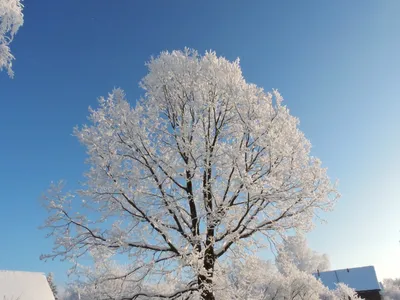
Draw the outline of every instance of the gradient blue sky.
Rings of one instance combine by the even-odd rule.
[[[59,261],[41,262],[38,255],[50,251],[52,243],[44,238],[45,233],[37,229],[47,215],[40,205],[39,198],[52,180],[65,179],[73,189],[85,170],[85,151],[71,134],[74,125],[85,123],[88,105],[96,106],[97,97],[106,94],[114,87],[123,87],[132,103],[142,95],[137,83],[146,73],[144,62],[161,51],[191,47],[203,52],[209,48],[230,59],[240,58],[245,78],[267,89],[279,88],[292,113],[300,118],[302,128],[313,145],[313,154],[321,158],[333,179],[339,179],[342,196],[334,212],[327,215],[327,224],[319,224],[309,236],[310,245],[317,251],[328,253],[335,268],[375,265],[379,278],[400,277],[400,209],[399,192],[400,100],[400,1],[202,1],[64,0],[25,0],[25,23],[12,44],[12,49],[17,59],[14,65],[15,79],[9,79],[5,72],[0,73],[0,269],[54,272],[58,284],[65,281],[68,264]]]

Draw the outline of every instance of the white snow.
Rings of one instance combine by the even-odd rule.
[[[314,276],[322,281],[323,284],[332,290],[336,288],[336,283],[343,283],[356,290],[357,291],[380,290],[381,288],[377,279],[375,270],[373,266],[365,266],[367,267],[362,267],[345,269],[321,272],[319,274],[315,273]]]
[[[34,272],[12,271],[8,271],[0,270],[0,299],[11,300],[55,300],[51,290],[46,278],[43,273]]]

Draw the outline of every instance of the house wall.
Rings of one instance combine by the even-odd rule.
[[[378,290],[374,290],[376,291],[365,291],[357,292],[358,295],[362,298],[366,300],[383,300],[383,299]]]

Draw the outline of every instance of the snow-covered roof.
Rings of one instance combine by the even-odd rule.
[[[324,285],[330,289],[335,289],[337,283],[343,283],[356,290],[357,291],[361,291],[380,290],[381,288],[377,278],[375,270],[373,266],[365,266],[367,267],[362,267],[328,271],[312,274],[317,278],[321,280]]]
[[[46,278],[43,273],[32,272],[12,271],[6,271],[0,270],[0,300],[55,300],[51,290]]]

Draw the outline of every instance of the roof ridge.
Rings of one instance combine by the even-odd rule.
[[[40,274],[45,275],[45,273],[44,272],[34,271],[28,271],[12,270],[0,270],[0,272],[10,272],[21,273],[25,273]]]

